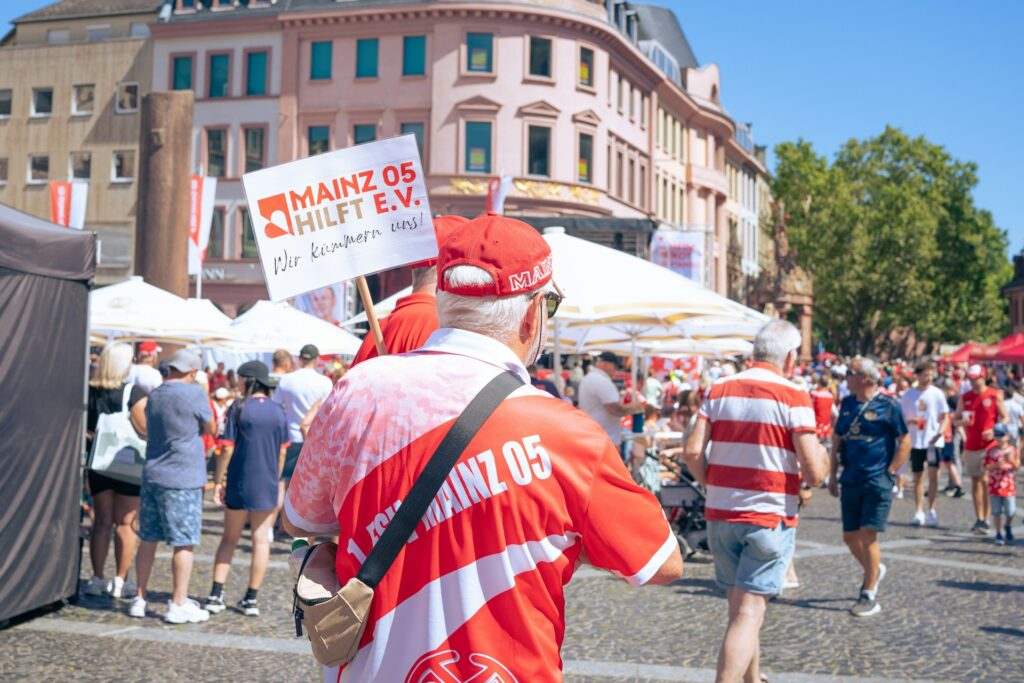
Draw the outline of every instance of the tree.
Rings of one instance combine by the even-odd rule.
[[[954,160],[944,149],[920,137],[911,139],[898,129],[888,126],[881,135],[862,141],[850,140],[839,150],[832,165],[803,139],[776,146],[777,169],[773,184],[774,197],[784,208],[786,227],[799,264],[814,277],[816,334],[828,347],[848,353],[889,352],[900,337],[932,343],[997,338],[1006,326],[1006,305],[998,289],[1010,279],[1012,271],[1005,254],[1007,236],[995,226],[989,213],[974,207],[972,191],[977,184],[976,164]]]

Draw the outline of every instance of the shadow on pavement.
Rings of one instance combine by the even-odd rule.
[[[975,582],[946,580],[940,580],[936,582],[939,587],[951,588],[981,592],[997,592],[1001,593],[1016,592],[1024,592],[1024,586],[1011,584],[993,583],[979,581]]]
[[[947,553],[955,553],[975,555],[987,555],[1003,557],[1013,557],[1017,555],[1012,551],[1000,551],[984,549],[973,550],[960,548],[926,548],[926,551],[944,554]]]
[[[670,584],[677,589],[675,593],[698,596],[710,596],[725,599],[725,593],[717,584],[713,579],[689,579],[685,578]]]
[[[978,630],[993,634],[1013,636],[1015,637],[1024,638],[1024,630],[1014,628],[990,626],[981,626]]]
[[[777,597],[772,602],[776,605],[835,612],[847,612],[854,602],[854,600],[848,597],[836,598],[807,599],[798,599],[782,597]],[[844,603],[843,607],[829,606],[829,603]]]

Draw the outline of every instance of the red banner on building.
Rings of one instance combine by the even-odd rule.
[[[76,229],[82,229],[84,225],[85,210],[88,190],[88,184],[83,182],[70,182],[54,181],[49,183],[50,195],[50,221],[59,225]]]

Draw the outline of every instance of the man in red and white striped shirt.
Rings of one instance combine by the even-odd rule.
[[[706,517],[718,583],[729,591],[729,623],[718,658],[716,683],[754,682],[759,680],[759,634],[769,598],[779,593],[793,552],[801,480],[812,487],[820,484],[826,470],[826,455],[817,438],[814,411],[809,394],[786,379],[793,371],[801,341],[799,331],[787,321],[777,320],[767,323],[755,336],[752,367],[741,373],[723,378],[713,385],[700,410],[696,424],[686,444],[684,458],[692,474],[707,488]]]

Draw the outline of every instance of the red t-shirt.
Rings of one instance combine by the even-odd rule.
[[[502,403],[465,450],[415,532],[377,588],[357,654],[340,674],[340,681],[411,682],[469,680],[542,683],[562,680],[560,651],[565,629],[565,590],[582,550],[593,566],[609,570],[635,585],[646,583],[678,547],[655,497],[633,483],[614,444],[594,421],[574,407],[526,384]],[[348,372],[333,390],[312,424],[286,498],[286,515],[302,529],[339,535],[336,571],[342,585],[355,574],[448,429],[476,393],[501,370],[512,370],[528,381],[522,362],[502,343],[464,330],[440,329],[417,352],[383,357]]]
[[[991,496],[1016,497],[1015,470],[1009,468],[1003,469],[1001,468],[988,472],[988,489]],[[997,444],[988,450],[984,462],[984,468],[1003,459],[1004,455],[1008,453],[1015,455],[1016,450],[1013,446],[1009,446],[1005,449],[999,448]]]
[[[427,293],[413,293],[397,300],[396,305],[392,312],[380,321],[382,334],[388,353],[397,355],[419,348],[440,325],[436,313],[435,296]],[[377,357],[377,351],[372,334],[368,332],[350,366],[353,367],[365,360]]]
[[[998,390],[988,387],[979,394],[971,390],[962,396],[962,412],[965,423],[965,430],[966,436],[964,449],[974,451],[987,449],[995,443],[994,439],[984,440],[982,434],[986,431],[992,430],[998,420]]]
[[[832,432],[831,417],[835,399],[832,393],[825,389],[817,389],[810,392],[815,416],[816,428],[816,434],[819,439],[826,439],[830,437]]]

